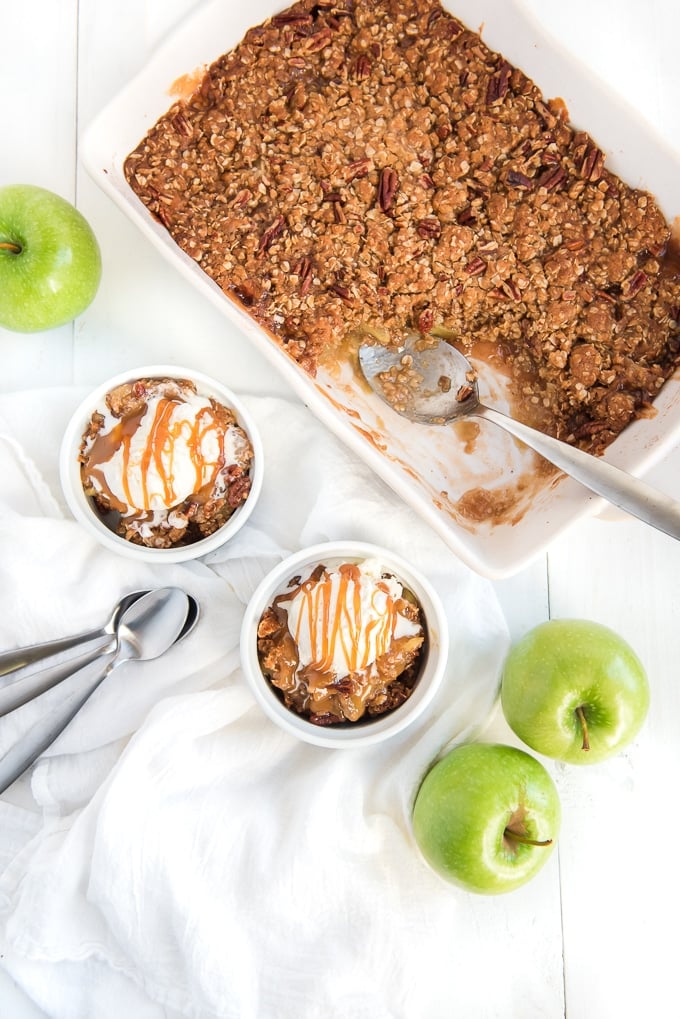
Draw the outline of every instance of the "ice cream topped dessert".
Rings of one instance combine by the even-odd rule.
[[[250,489],[249,468],[253,450],[245,432],[238,424],[233,412],[210,397],[200,395],[191,381],[172,379],[140,379],[117,387],[106,394],[105,407],[94,412],[82,440],[80,456],[83,487],[102,513],[114,515],[117,532],[131,541],[153,547],[173,547],[203,538],[220,527],[246,498]]]
[[[420,610],[413,596],[377,560],[367,559],[359,563],[343,563],[330,567],[320,564],[304,578],[297,576],[264,613],[258,628],[258,651],[262,668],[271,683],[281,691],[286,705],[317,724],[334,724],[392,711],[410,695],[417,679],[418,661],[426,638]]]

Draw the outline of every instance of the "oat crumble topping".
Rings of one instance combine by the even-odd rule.
[[[229,296],[242,304],[308,374],[347,351],[347,335],[367,325],[384,330],[387,341],[397,341],[404,329],[442,329],[472,357],[488,355],[513,377],[515,414],[540,428],[599,453],[633,419],[645,413],[679,360],[680,282],[677,262],[669,253],[670,229],[651,194],[632,188],[608,170],[597,142],[570,125],[564,103],[546,100],[532,81],[434,0],[303,0],[248,32],[243,41],[214,64],[190,99],[176,103],[127,159],[125,173],[132,188],[178,243]]]

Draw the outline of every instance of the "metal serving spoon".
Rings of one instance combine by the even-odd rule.
[[[680,538],[680,504],[647,484],[604,460],[519,422],[496,410],[480,403],[475,370],[462,353],[446,341],[428,337],[426,345],[419,334],[409,334],[399,348],[365,344],[359,348],[359,360],[362,371],[370,387],[397,412],[414,421],[431,424],[448,423],[460,417],[476,416],[492,422],[522,441],[574,479],[620,508],[675,538]],[[406,368],[422,378],[404,404],[394,405],[383,387],[392,368],[392,375]]]
[[[86,701],[114,668],[126,661],[142,661],[154,659],[166,652],[177,640],[186,625],[190,606],[189,597],[179,588],[164,588],[149,593],[129,607],[119,625],[117,648],[78,670],[72,677],[74,688],[33,723],[9,749],[0,760],[0,793],[4,792],[54,741],[69,724]]]
[[[0,718],[55,686],[78,669],[117,647],[119,625],[126,620],[126,613],[135,602],[155,592],[138,591],[125,596],[119,601],[107,623],[100,630],[94,630],[75,636],[7,652],[0,657],[0,666],[4,663],[5,669],[0,668]],[[177,640],[183,639],[194,627],[199,617],[199,606],[195,599],[189,595],[189,609],[184,627]],[[13,668],[9,667],[12,661],[16,663]]]

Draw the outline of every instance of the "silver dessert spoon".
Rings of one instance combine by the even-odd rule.
[[[55,665],[57,657],[63,654],[65,659],[78,649],[96,649],[104,647],[113,637],[119,620],[125,609],[146,592],[138,591],[123,596],[114,608],[108,620],[103,626],[71,636],[15,649],[0,653],[0,689],[3,677],[20,669],[37,669],[44,660],[50,658]]]
[[[87,700],[114,668],[127,661],[143,661],[155,659],[165,653],[178,639],[187,622],[190,606],[188,594],[177,588],[165,588],[150,592],[127,609],[118,627],[116,648],[75,672],[71,678],[73,689],[36,720],[7,751],[0,760],[0,793],[4,792],[52,743],[66,728]]]
[[[675,538],[680,538],[680,503],[602,459],[528,426],[480,402],[475,370],[461,352],[447,341],[428,337],[425,345],[420,335],[411,332],[400,347],[364,344],[359,349],[359,362],[363,373],[372,390],[398,413],[414,421],[430,424],[446,424],[458,418],[474,416],[490,421],[516,437],[583,485],[625,511]],[[395,405],[389,397],[390,378],[405,369],[421,377],[403,404]]]
[[[100,629],[65,638],[7,652],[0,657],[0,663],[4,663],[4,672],[0,667],[0,718],[55,686],[78,669],[115,648],[118,640],[118,628],[127,611],[135,602],[153,592],[138,591],[125,596],[119,601],[107,623]],[[199,606],[193,596],[189,596],[189,608],[185,625],[177,640],[183,639],[193,628],[199,618]]]

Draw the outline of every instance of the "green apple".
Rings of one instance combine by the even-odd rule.
[[[541,869],[549,857],[559,832],[561,813],[559,798],[554,783],[543,765],[523,750],[505,745],[479,743],[456,746],[428,772],[418,792],[413,809],[413,832],[419,849],[430,866],[445,879],[470,891],[485,894],[496,894],[509,891],[525,883]]]
[[[501,703],[507,723],[522,741],[541,754],[570,763],[585,764],[599,762],[617,753],[635,737],[644,722],[649,706],[649,685],[644,667],[630,645],[609,628],[589,620],[562,619],[543,623],[526,634],[510,651],[504,666],[501,687]]]
[[[8,185],[0,189],[0,326],[19,332],[33,332],[56,327],[72,320],[90,304],[96,293],[101,278],[101,260],[99,247],[93,231],[81,213],[67,201],[53,192],[31,185]]]

